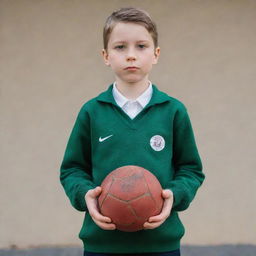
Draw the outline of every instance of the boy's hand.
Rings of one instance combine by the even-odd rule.
[[[110,218],[102,215],[99,211],[98,208],[98,201],[97,199],[99,195],[100,195],[102,190],[101,187],[97,187],[94,189],[92,189],[87,192],[85,196],[85,199],[89,213],[95,223],[101,228],[105,230],[112,230],[116,229],[116,226],[112,223]]]
[[[144,223],[144,229],[153,229],[159,227],[169,216],[170,215],[173,203],[173,193],[171,190],[167,189],[166,189],[162,191],[162,197],[164,198],[164,202],[162,210],[160,214],[155,216],[150,217],[147,222]]]

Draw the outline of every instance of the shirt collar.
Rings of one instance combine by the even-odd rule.
[[[116,86],[116,83],[114,83],[113,86],[113,96],[116,102],[121,108],[127,103],[128,99],[119,92]]]
[[[152,96],[150,101],[147,105],[147,107],[149,107],[156,104],[159,104],[170,101],[170,96],[163,92],[159,91],[156,85],[152,85],[153,89],[153,91]],[[108,103],[118,106],[113,96],[113,84],[111,84],[107,90],[99,94],[96,98],[97,101],[101,102]]]
[[[152,96],[153,90],[152,84],[153,83],[149,82],[149,85],[147,89],[135,100],[132,101],[137,101],[143,108],[148,104]],[[113,96],[117,104],[121,107],[122,107],[130,100],[128,99],[123,95],[119,92],[116,86],[116,83],[114,83],[113,86]]]

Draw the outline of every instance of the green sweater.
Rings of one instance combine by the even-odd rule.
[[[116,168],[127,165],[137,165],[149,170],[157,177],[164,189],[171,189],[174,194],[174,203],[170,217],[158,228],[151,230],[144,230],[135,232],[109,231],[103,230],[94,223],[89,214],[86,214],[79,237],[83,240],[85,251],[107,253],[133,253],[162,252],[174,250],[180,248],[180,240],[184,233],[184,228],[176,212],[184,210],[188,207],[195,195],[197,190],[204,180],[201,163],[188,114],[183,104],[179,101],[158,90],[156,86],[153,86],[153,95],[147,106],[132,120],[116,103],[112,96],[112,84],[108,90],[84,104],[79,113],[68,142],[61,168],[60,179],[66,193],[74,207],[80,211],[87,211],[86,203],[84,198],[87,191],[101,184],[106,175]]]

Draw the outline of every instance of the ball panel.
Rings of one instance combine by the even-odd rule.
[[[116,224],[117,225],[121,224],[126,226],[131,224],[134,223],[136,217],[134,213],[131,209],[131,207],[127,202],[123,201],[120,200],[108,194],[103,203],[101,209],[101,211],[104,216],[108,216],[111,218],[112,222]]]
[[[144,168],[137,166],[127,165],[129,166],[123,166],[118,168],[111,172],[112,175],[116,178],[123,178],[131,175],[140,173],[140,172],[145,169]]]
[[[144,177],[142,173],[133,173],[132,175],[126,176],[122,178],[114,178],[113,183],[109,191],[109,193],[110,193],[121,199],[126,201],[131,200],[142,195],[148,191],[148,188]]]
[[[156,205],[155,201],[151,196],[150,194],[145,194],[145,195],[129,202],[132,207],[133,211],[134,210],[137,217],[138,218],[143,220],[144,221],[143,223],[147,221],[149,217],[153,216],[157,214],[158,214],[158,209]]]
[[[104,180],[101,185],[102,191],[100,197],[98,199],[99,206],[101,207],[102,204],[108,194],[109,191],[114,180],[112,176],[113,175],[111,175],[107,176]]]
[[[144,174],[145,179],[148,186],[149,192],[150,192],[152,197],[156,204],[157,211],[157,214],[161,212],[163,205],[162,188],[160,183],[153,174],[148,171],[147,170]]]

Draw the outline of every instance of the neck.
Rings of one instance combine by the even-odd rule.
[[[121,81],[116,80],[116,86],[120,93],[128,99],[130,100],[134,100],[138,98],[148,87],[149,86],[149,82],[147,78],[145,81],[137,83],[124,83]]]

